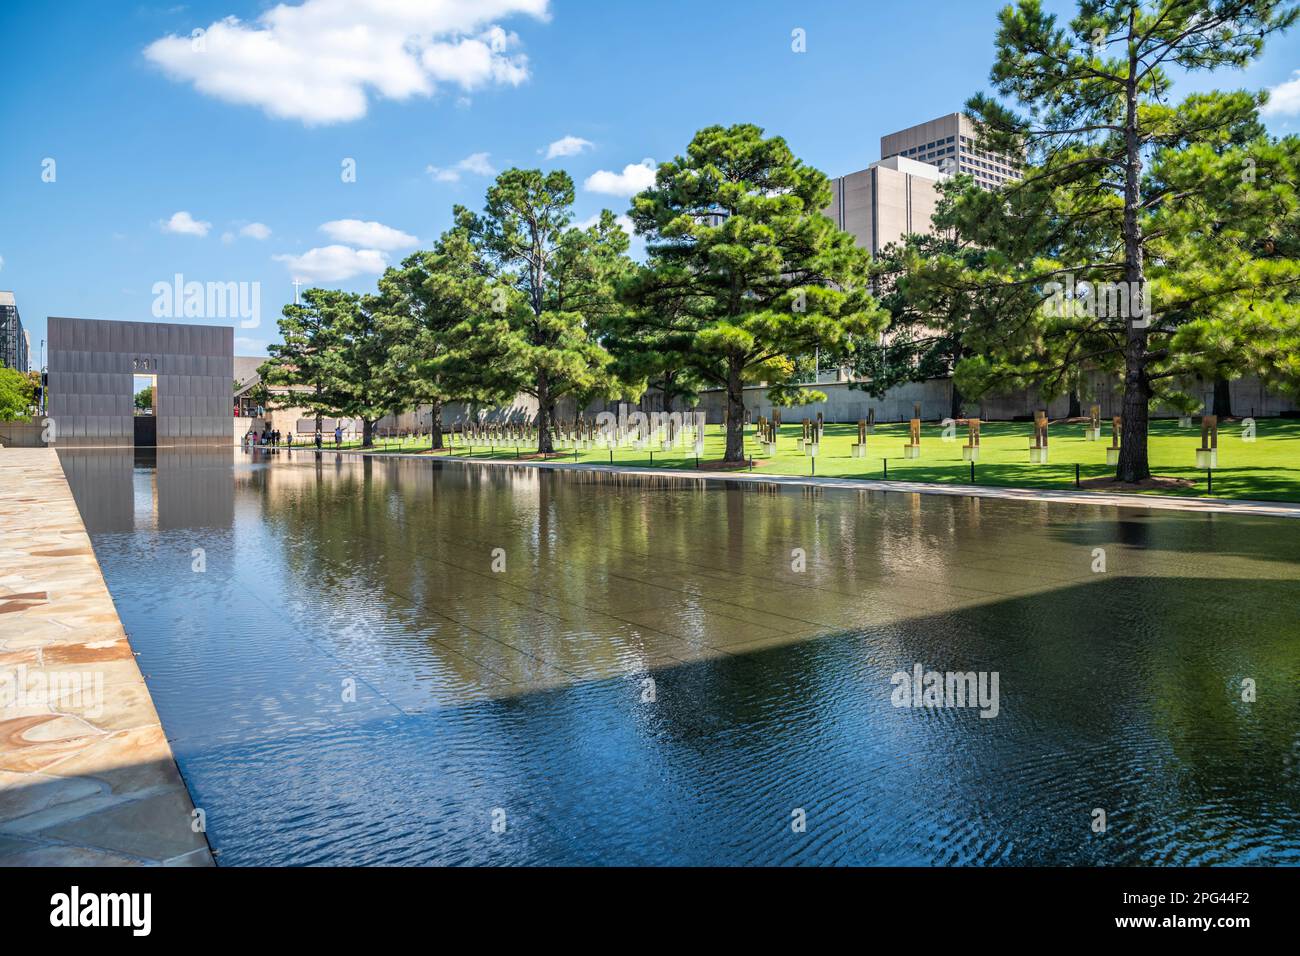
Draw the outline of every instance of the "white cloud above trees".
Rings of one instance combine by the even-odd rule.
[[[460,181],[464,174],[485,177],[494,176],[496,171],[490,161],[490,154],[486,152],[478,152],[470,155],[450,167],[439,167],[431,165],[426,167],[426,172],[439,182],[455,183]]]
[[[571,135],[567,135],[553,142],[547,147],[545,154],[547,159],[553,159],[578,155],[587,150],[593,148],[594,144],[585,139]]]
[[[311,249],[300,255],[285,254],[273,256],[274,260],[285,264],[295,278],[313,282],[340,282],[362,275],[381,275],[389,263],[384,252],[374,249],[355,249],[347,246],[335,244]]]
[[[368,249],[389,251],[417,246],[419,242],[418,237],[375,221],[364,221],[356,219],[345,219],[326,222],[320,226],[320,230],[337,243]]]
[[[413,248],[419,244],[418,237],[376,221],[341,219],[324,222],[318,229],[334,242],[329,245],[312,248],[302,254],[276,254],[272,259],[285,265],[294,278],[310,282],[341,282],[361,276],[381,275],[390,264],[389,253],[402,249]]]
[[[584,189],[589,192],[628,198],[654,185],[656,172],[654,160],[646,159],[640,163],[627,165],[621,173],[604,170],[599,170],[585,180]]]
[[[168,35],[147,45],[143,55],[173,80],[191,83],[201,93],[228,102],[259,107],[272,117],[299,121],[308,126],[353,121],[366,115],[371,97],[398,101],[435,95],[444,85],[468,92],[491,86],[518,86],[529,78],[528,58],[518,50],[520,39],[494,21],[520,15],[544,21],[549,17],[549,0],[307,0],[298,4],[280,3],[248,23],[230,15],[186,36]]]
[[[1260,112],[1265,116],[1275,117],[1292,116],[1300,116],[1300,69],[1293,73],[1292,78],[1274,87],[1269,90],[1269,100]]]

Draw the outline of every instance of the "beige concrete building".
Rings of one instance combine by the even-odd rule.
[[[832,180],[833,200],[825,213],[843,230],[855,235],[858,245],[869,250],[873,256],[892,243],[900,242],[907,234],[932,232],[931,220],[939,199],[938,183],[957,173],[970,174],[981,188],[991,189],[1019,178],[1019,166],[1014,160],[975,149],[975,131],[972,122],[963,114],[955,113],[881,137],[881,160],[862,170]]]
[[[948,175],[962,173],[972,175],[979,186],[990,190],[1020,178],[1020,162],[1014,158],[977,149],[975,127],[971,120],[962,113],[954,113],[881,137],[881,159],[900,157],[932,165]]]
[[[909,233],[925,233],[931,231],[931,220],[939,199],[938,183],[947,176],[934,166],[896,156],[873,164],[866,169],[831,180],[833,202],[824,212],[841,229],[853,235],[859,245],[876,255],[889,244],[899,242]]]
[[[857,244],[876,258],[891,244],[901,244],[908,235],[934,233],[933,216],[941,199],[940,184],[954,174],[971,174],[979,187],[991,190],[1019,176],[1018,167],[1004,158],[975,149],[975,126],[964,114],[954,113],[881,137],[881,159],[865,169],[831,180],[832,204],[823,211],[842,230],[854,236]],[[906,407],[914,397],[909,395],[898,407]],[[842,369],[838,377],[845,379],[848,373]]]

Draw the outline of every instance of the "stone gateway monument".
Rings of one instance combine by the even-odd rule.
[[[233,327],[49,317],[48,418],[53,422],[53,446],[233,445]],[[152,414],[135,414],[135,383],[143,377],[152,385]]]

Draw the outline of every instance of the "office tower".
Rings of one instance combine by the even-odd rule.
[[[14,293],[9,291],[0,291],[0,365],[22,372],[27,372],[30,366],[29,353],[29,339],[20,321]]]
[[[976,149],[974,123],[962,113],[953,113],[943,117],[883,136],[881,140],[881,155],[883,159],[899,156],[932,165],[949,175],[970,174],[981,188],[992,189],[1020,178],[1021,163],[1015,158]]]
[[[931,218],[939,201],[938,183],[947,177],[935,166],[896,156],[874,163],[869,168],[831,180],[833,202],[824,212],[841,229],[854,235],[858,245],[877,255],[889,244],[901,242],[907,234],[931,232]]]

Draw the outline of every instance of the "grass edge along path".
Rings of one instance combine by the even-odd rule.
[[[856,424],[827,424],[816,462],[797,448],[802,425],[786,423],[781,430],[775,457],[765,457],[750,428],[746,430],[746,453],[754,458],[754,471],[769,475],[858,479],[1032,490],[1074,491],[1076,475],[1085,482],[1114,475],[1105,460],[1110,441],[1109,426],[1097,443],[1085,440],[1083,425],[1054,425],[1051,430],[1047,464],[1029,464],[1029,448],[1033,433],[1032,423],[987,422],[981,425],[980,459],[973,472],[962,456],[966,427],[946,430],[936,423],[922,426],[922,458],[908,460],[902,456],[908,437],[908,423],[879,423],[868,438],[866,459],[852,458],[851,447],[857,436]],[[1195,468],[1195,452],[1200,444],[1199,418],[1187,429],[1174,420],[1152,422],[1149,452],[1154,475],[1182,480],[1185,485],[1140,489],[1110,484],[1085,486],[1088,491],[1109,494],[1132,494],[1227,500],[1300,502],[1300,420],[1258,419],[1253,442],[1239,420],[1220,424],[1218,462],[1211,494],[1206,471]],[[695,470],[697,463],[692,446],[684,445],[667,452],[648,449],[595,447],[586,450],[560,449],[548,460],[643,469]],[[480,443],[471,447],[459,441],[434,455],[488,461],[536,460],[535,446],[491,447]],[[426,438],[377,439],[371,454],[430,454]],[[714,467],[723,456],[724,438],[721,425],[709,425],[700,467]],[[338,446],[326,441],[322,450],[359,451],[359,441]],[[313,443],[296,443],[295,448],[314,451]]]

